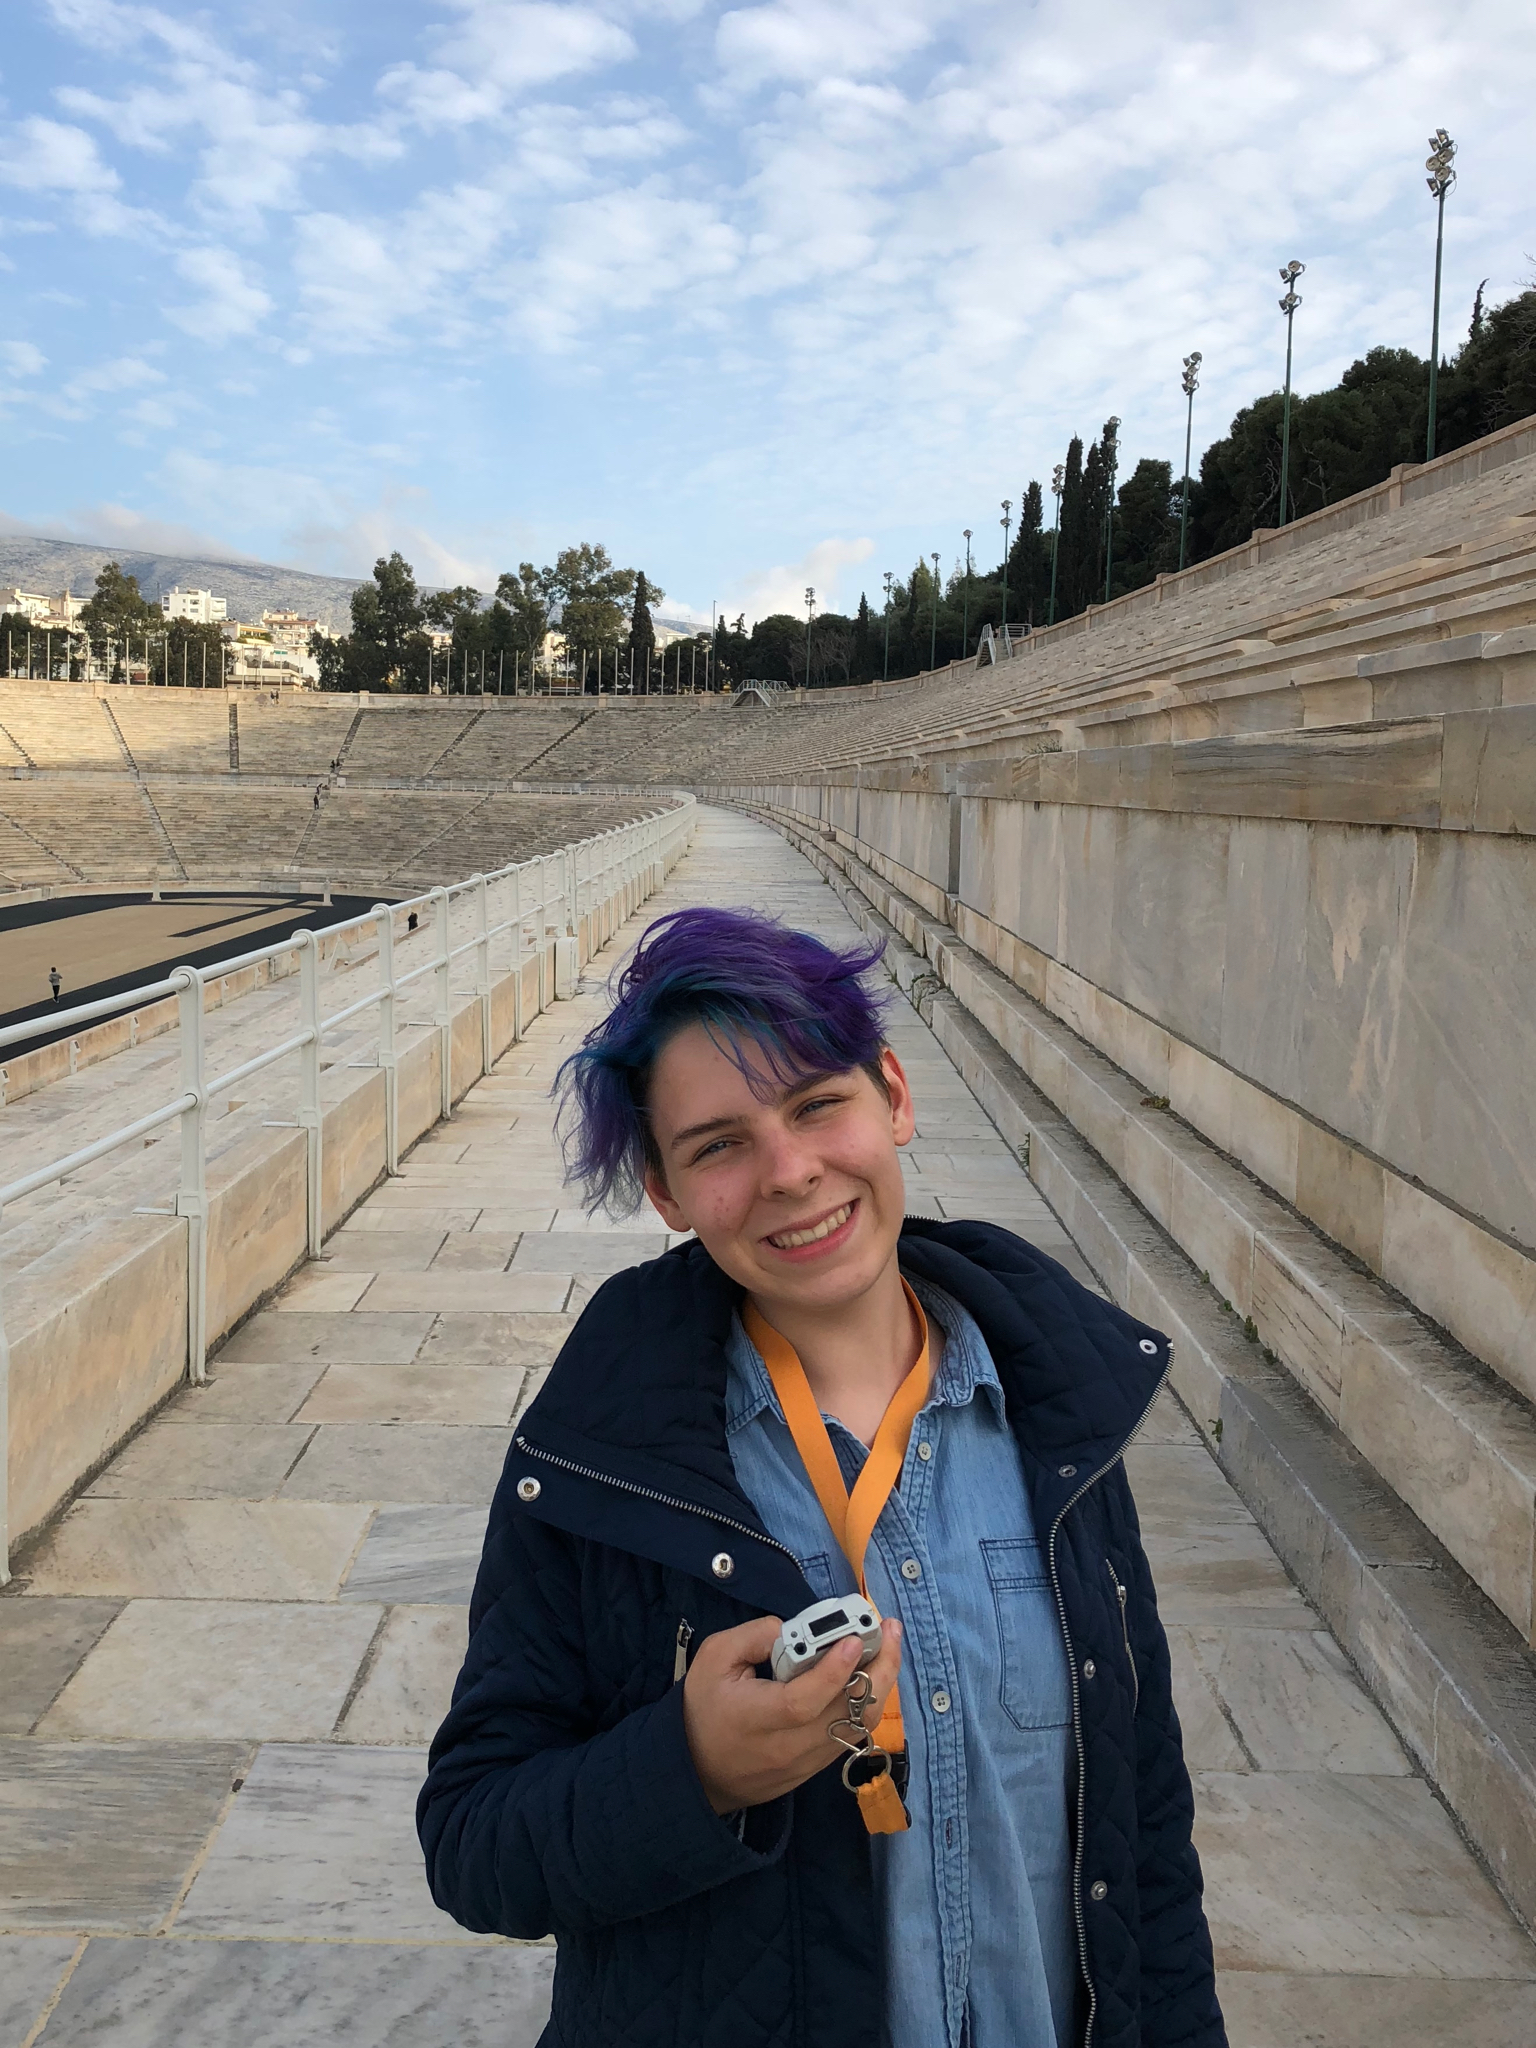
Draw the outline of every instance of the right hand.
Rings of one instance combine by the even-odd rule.
[[[758,1678],[756,1667],[769,1659],[782,1625],[778,1618],[766,1617],[706,1637],[693,1659],[684,1682],[685,1732],[697,1774],[712,1808],[721,1815],[760,1805],[788,1794],[847,1752],[826,1734],[829,1723],[845,1714],[845,1688],[861,1653],[854,1637],[836,1644],[814,1668],[786,1683]],[[900,1671],[902,1625],[892,1617],[883,1619],[881,1650],[866,1670],[873,1691],[864,1711],[864,1724],[873,1732]]]

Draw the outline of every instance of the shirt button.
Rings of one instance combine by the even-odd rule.
[[[921,1576],[921,1565],[915,1558],[909,1558],[903,1562],[900,1568],[901,1574],[906,1580],[916,1582]]]
[[[1096,1675],[1096,1665],[1092,1658],[1084,1661],[1082,1669],[1082,1674],[1085,1680],[1091,1681]]]
[[[944,1689],[936,1689],[931,1696],[931,1706],[936,1713],[942,1714],[949,1711],[951,1704],[950,1696]]]
[[[712,1559],[711,1570],[718,1579],[728,1579],[734,1572],[734,1559],[727,1553],[721,1552]]]
[[[1090,1897],[1095,1902],[1101,1902],[1108,1896],[1108,1884],[1101,1880],[1095,1882],[1090,1888]]]
[[[925,1440],[920,1442],[917,1447],[917,1454],[920,1459],[925,1462],[929,1461],[933,1454],[932,1444]]]
[[[1077,1465],[1068,1463],[1058,1467],[1058,1475],[1064,1478],[1070,1478],[1076,1475]]]

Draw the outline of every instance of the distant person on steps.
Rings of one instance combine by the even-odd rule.
[[[52,965],[47,976],[52,992],[52,999],[56,1005],[60,1000],[62,987],[62,977],[57,967]]]

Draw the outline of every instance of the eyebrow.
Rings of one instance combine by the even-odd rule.
[[[675,1134],[669,1142],[668,1149],[674,1150],[701,1137],[731,1128],[739,1124],[741,1120],[740,1114],[722,1116],[686,1127]],[[833,1069],[818,1074],[802,1077],[771,1099],[774,1106],[779,1106],[839,1076]]]

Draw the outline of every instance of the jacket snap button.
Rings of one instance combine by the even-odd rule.
[[[1148,1355],[1156,1355],[1158,1347],[1154,1341],[1149,1339],[1142,1339],[1139,1346],[1142,1353]]]
[[[540,1482],[536,1478],[530,1477],[525,1477],[518,1482],[516,1490],[519,1498],[525,1502],[532,1502],[539,1497],[541,1490]]]
[[[1082,1674],[1085,1680],[1091,1681],[1096,1675],[1096,1665],[1092,1658],[1084,1661],[1082,1669]]]
[[[729,1578],[733,1573],[735,1568],[733,1559],[728,1553],[720,1552],[712,1559],[711,1570],[716,1577],[723,1580]]]
[[[902,1577],[911,1582],[916,1582],[921,1576],[921,1565],[915,1558],[909,1558],[903,1562],[900,1568]]]
[[[1096,1902],[1101,1902],[1108,1896],[1108,1884],[1101,1880],[1096,1882],[1091,1886],[1090,1893],[1091,1899]]]
[[[1070,1478],[1076,1475],[1077,1465],[1068,1463],[1058,1467],[1058,1475],[1064,1478]]]
[[[951,1701],[947,1691],[938,1688],[931,1696],[931,1704],[934,1711],[940,1714],[946,1713],[950,1709]]]

